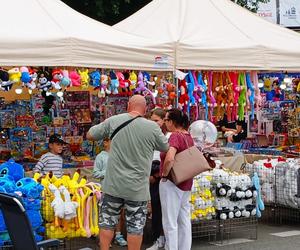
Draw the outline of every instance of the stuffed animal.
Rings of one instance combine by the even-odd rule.
[[[122,90],[121,95],[124,96],[131,96],[132,94],[132,92],[130,90],[130,85],[131,83],[129,79],[130,76],[128,71],[123,71],[125,72],[120,73],[122,74],[118,73],[119,77],[120,75],[119,82],[119,86],[120,86]]]
[[[90,75],[90,85],[91,85],[95,88],[93,89],[97,89],[100,88],[100,84],[101,74],[99,71],[100,70],[95,70],[91,72]]]
[[[98,97],[102,98],[106,96],[107,93],[109,95],[111,93],[108,87],[108,76],[106,74],[102,74],[101,76],[100,83],[101,81],[100,89],[98,93]]]
[[[239,76],[238,81],[239,85],[240,93],[238,101],[238,119],[240,120],[244,120],[245,113],[246,99],[247,92],[245,80],[245,73],[240,73]]]
[[[22,74],[21,73],[19,69],[20,68],[14,67],[16,68],[13,68],[9,70],[8,71],[9,76],[9,80],[14,83],[20,82]]]
[[[48,72],[46,71],[39,71],[38,74],[38,88],[42,91],[47,91],[51,89],[52,88],[52,84],[50,80],[50,76]]]
[[[147,88],[145,83],[147,78],[144,78],[143,73],[141,72],[139,72],[138,77],[137,87],[134,92],[137,93],[139,93],[143,95],[147,95],[147,94],[151,96],[152,98],[153,104],[156,104],[156,101],[154,97],[152,92]]]
[[[232,80],[232,84],[234,95],[234,99],[232,113],[232,120],[236,120],[237,118],[238,103],[240,92],[240,87],[238,85],[238,73],[234,72],[230,72],[229,74],[230,76],[231,82]]]
[[[229,72],[226,72],[226,85],[225,90],[227,93],[227,109],[226,107],[227,117],[228,121],[230,121],[234,120],[234,117],[232,115],[234,103],[234,97],[233,84],[231,80]]]
[[[179,83],[180,95],[179,99],[179,103],[184,111],[186,111],[189,100],[189,97],[187,93],[187,84],[185,80],[180,80]]]
[[[134,91],[136,89],[137,83],[138,78],[135,72],[133,71],[131,71],[130,74],[129,79],[131,83],[130,88],[129,86],[130,91]]]
[[[90,70],[86,69],[82,71],[80,70],[78,70],[81,80],[81,87],[84,89],[88,88],[90,79],[89,72],[89,71]]]
[[[27,84],[31,81],[31,77],[29,73],[29,69],[26,67],[24,66],[20,68],[21,76],[21,80],[24,85],[27,86]]]
[[[43,190],[44,189],[42,185],[38,183],[33,179],[28,177],[24,177],[16,182],[16,191],[23,193],[21,194],[27,198],[33,199],[37,199],[40,198],[41,194],[41,193]]]
[[[251,108],[251,118],[253,121],[254,117],[254,112],[255,96],[255,89],[251,80],[250,73],[246,73],[246,80],[248,91],[250,91],[249,97],[249,101]]]
[[[9,76],[8,72],[2,69],[0,69],[0,89],[5,91],[9,91],[12,87],[14,82],[13,82],[9,80]]]
[[[258,173],[254,173],[253,178],[252,176],[252,181],[254,186],[257,191],[256,204],[256,214],[259,219],[261,216],[261,211],[265,210],[264,209],[264,203],[261,196],[261,190],[259,178],[257,174]]]
[[[213,110],[216,105],[216,100],[213,94],[213,72],[209,72],[208,75],[208,94],[209,98],[208,98],[210,102],[207,104],[211,106],[210,113],[210,120],[213,120]]]
[[[68,70],[64,69],[65,70],[62,70],[63,79],[62,77],[60,84],[65,87],[66,87],[70,86],[71,82],[71,79],[70,79]]]
[[[258,86],[258,76],[256,71],[252,71],[251,73],[251,77],[254,87],[254,102],[256,106],[256,109],[257,113],[258,113],[262,105],[262,99],[260,89]]]
[[[110,71],[110,82],[109,91],[113,94],[118,94],[119,92],[118,93],[119,82],[117,77],[114,71]]]
[[[52,72],[52,87],[53,85],[54,89],[59,90],[61,90],[61,88],[60,84],[63,77],[63,74],[61,69],[54,69]]]
[[[69,72],[69,77],[71,81],[71,86],[77,87],[81,86],[81,80],[80,76],[76,70],[73,70]]]
[[[38,75],[35,69],[29,69],[29,75],[31,79],[30,82],[29,82],[25,85],[30,89],[32,90],[36,88],[37,85],[36,84]]]
[[[206,94],[207,90],[207,86],[204,81],[202,75],[202,74],[200,71],[198,74],[198,79],[199,87],[201,98],[201,103],[202,105],[205,109],[205,120],[208,120],[208,111],[207,96]]]
[[[1,164],[0,167],[0,175],[3,176],[8,176],[12,177],[15,182],[16,182],[23,178],[24,176],[24,170],[23,166],[17,163],[12,159],[9,159],[8,161]]]

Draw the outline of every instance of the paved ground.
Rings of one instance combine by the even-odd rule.
[[[224,240],[222,245],[219,241],[215,242],[208,243],[204,240],[194,239],[192,247],[193,250],[237,250],[241,249],[242,250],[300,250],[300,225],[296,226],[272,225],[258,224],[258,236],[257,240],[249,240],[247,233],[238,234],[232,235],[232,239]],[[127,249],[113,245],[112,250]],[[282,237],[271,235],[274,233],[282,233],[283,231]],[[145,244],[142,249],[146,249],[150,244]]]
[[[245,232],[239,232],[231,235],[229,239],[225,239],[221,245],[221,241],[211,241],[209,244],[207,239],[193,239],[192,250],[300,250],[300,224],[292,226],[282,225],[276,225],[258,224],[258,236],[257,240],[251,240],[250,235],[254,236],[253,231]],[[86,247],[90,247],[92,249],[99,249],[97,246],[95,237],[94,239],[84,239],[81,241],[75,239],[68,244],[69,245],[63,249],[78,249]],[[125,250],[128,248],[113,245],[111,250]],[[143,250],[150,246],[149,242],[143,245]]]

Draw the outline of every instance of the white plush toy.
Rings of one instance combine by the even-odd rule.
[[[70,194],[68,190],[67,190],[65,186],[61,185],[59,188],[59,190],[64,196],[64,201],[65,199],[64,206],[64,218],[67,220],[69,220],[76,217],[77,215],[76,210],[78,206],[78,203],[76,202],[71,201]]]
[[[61,197],[60,193],[58,189],[55,185],[51,184],[49,184],[49,190],[54,194],[54,198],[52,202],[51,201],[51,206],[54,210],[54,213],[56,217],[63,219],[65,214],[65,211],[64,202]]]

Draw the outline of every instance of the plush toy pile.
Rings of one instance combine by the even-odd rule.
[[[247,164],[246,167],[247,172],[251,175],[255,172],[257,172],[260,178],[260,182],[262,190],[262,197],[265,203],[278,204],[294,208],[300,208],[300,159],[285,159],[281,157],[272,159],[265,159],[256,161],[252,164]]]
[[[36,174],[34,178],[41,182],[44,188],[42,195],[43,196],[42,209],[42,215],[45,221],[46,233],[47,238],[54,238],[89,237],[98,235],[99,231],[98,222],[98,202],[101,196],[99,185],[94,183],[88,183],[85,177],[80,178],[80,172],[78,169],[71,178],[69,175],[64,175],[58,179],[50,172],[46,176],[42,177]]]
[[[251,176],[255,172],[257,172],[260,179],[260,182],[262,194],[262,198],[265,203],[272,204],[279,204],[290,207],[296,208],[300,207],[300,168],[300,159],[285,159],[281,157],[272,159],[270,158],[256,161],[252,164],[246,164],[246,170]]]
[[[264,210],[264,204],[261,198],[261,189],[258,175],[254,173],[252,178],[246,174],[242,174],[234,173],[223,169],[217,168],[212,171],[203,173],[193,179],[194,180],[191,197],[192,221],[196,221],[215,218],[221,220],[254,216],[261,217],[261,211]]]
[[[212,181],[215,197],[216,195],[215,202],[216,213],[217,219],[223,220],[235,218],[255,216],[260,217],[261,215],[261,210],[264,210],[264,205],[261,199],[260,188],[258,180],[258,176],[256,175],[251,179],[248,175],[244,174],[231,173],[231,172],[221,169],[214,169],[212,172]]]
[[[23,166],[14,162],[12,159],[0,165],[0,191],[6,193],[13,194],[20,199],[24,206],[29,219],[31,223],[36,241],[40,241],[43,239],[43,235],[45,231],[42,218],[40,211],[41,207],[41,193],[43,189],[42,185],[41,185],[31,178],[24,177],[24,171]],[[0,213],[0,246],[5,244],[9,244],[10,240],[4,220],[2,213]]]
[[[214,197],[211,191],[212,190],[211,181],[212,177],[209,173],[207,174],[203,174],[198,176],[194,178],[193,186],[191,194],[191,217],[192,221],[196,221],[208,219],[212,219],[215,215],[214,201]]]

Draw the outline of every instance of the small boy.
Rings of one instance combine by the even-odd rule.
[[[94,164],[93,173],[93,177],[97,179],[99,179],[101,186],[103,183],[103,182],[105,175],[107,164],[109,154],[110,146],[110,139],[108,138],[104,138],[103,142],[103,146],[104,150],[103,150],[96,156]]]
[[[54,134],[50,136],[49,141],[49,150],[46,154],[42,155],[40,159],[36,165],[33,170],[34,173],[38,172],[44,175],[51,171],[55,176],[59,178],[61,177],[63,173],[62,168],[63,164],[63,160],[61,156],[59,155],[62,153],[64,142],[60,135],[56,134]]]
[[[104,150],[103,150],[97,155],[94,163],[93,176],[95,178],[99,179],[101,186],[103,183],[103,181],[105,177],[106,167],[107,169],[107,163],[109,155],[110,145],[111,142],[109,138],[104,138],[103,142],[103,146]],[[122,211],[118,225],[116,227],[115,239],[115,243],[119,245],[120,246],[127,246],[127,241],[126,241],[121,233],[121,230],[123,226],[124,222],[124,211]]]

